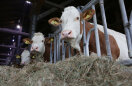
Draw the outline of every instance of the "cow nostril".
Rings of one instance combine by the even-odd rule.
[[[35,48],[38,49],[38,47]]]
[[[68,35],[71,34],[71,30],[68,34]]]

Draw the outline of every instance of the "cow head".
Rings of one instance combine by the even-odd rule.
[[[34,51],[40,52],[42,55],[45,51],[45,48],[44,43],[45,39],[43,34],[39,32],[37,32],[37,34],[36,32],[32,38],[31,51],[31,52]]]
[[[84,18],[84,20],[88,20],[91,19],[94,13],[94,10],[90,9],[92,10],[88,10],[82,13],[79,12],[78,9],[72,6],[67,7],[65,8],[63,13],[62,14],[61,18],[53,18],[48,21],[50,24],[56,26],[61,24],[62,28],[61,35],[61,39],[65,39],[63,40],[70,42],[72,47],[80,51],[80,47],[79,44],[82,37],[82,24],[81,22]]]

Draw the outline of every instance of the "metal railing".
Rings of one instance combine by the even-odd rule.
[[[56,31],[56,33],[54,34],[50,34],[49,37],[53,37],[54,38],[54,42],[51,41],[50,50],[50,63],[55,63],[60,60],[65,60],[66,54],[66,46],[64,42],[64,40],[60,40],[60,36],[59,32],[61,31]],[[96,12],[95,8],[95,5],[98,4],[100,5],[101,14],[102,18],[102,22],[104,27],[104,33],[106,48],[107,52],[107,56],[112,60],[111,50],[110,46],[109,37],[107,29],[107,23],[105,13],[104,4],[104,0],[92,0],[89,2],[84,6],[82,6],[78,7],[79,12],[84,12],[86,10],[91,8],[95,10]],[[94,31],[95,35],[96,44],[97,54],[100,58],[101,54],[100,43],[99,38],[97,26],[97,22],[96,13],[95,13],[93,17],[93,20],[94,28],[89,31],[87,35],[84,34],[86,34],[85,29],[85,21],[82,21],[84,29],[83,27],[83,41],[84,45],[83,47],[84,55],[89,56],[89,41],[91,32]],[[132,57],[132,11],[131,13],[129,21],[128,21],[125,8],[124,1],[125,0],[119,0],[120,7],[123,20],[123,23],[126,36],[128,48],[129,50],[128,49],[129,53],[128,51],[130,57]],[[71,52],[71,47],[69,47],[69,58],[71,55],[72,57]],[[54,45],[54,51],[51,50],[53,49],[52,45]],[[61,26],[59,26],[59,30],[61,30]],[[67,45],[69,46],[69,44]]]

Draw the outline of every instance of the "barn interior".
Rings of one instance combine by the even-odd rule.
[[[33,16],[35,15],[37,20],[35,28],[35,32],[42,32],[47,38],[48,34],[55,32],[54,31],[54,27],[48,24],[48,20],[53,17],[60,17],[62,13],[64,8],[68,6],[75,6],[75,7],[79,6],[83,6],[87,4],[90,0],[0,0],[0,65],[5,65],[10,63],[11,62],[15,52],[20,52],[15,50],[18,49],[20,45],[18,42],[19,42],[22,44],[22,40],[18,40],[23,38],[32,35],[30,34],[33,27]],[[123,23],[122,20],[121,13],[118,0],[104,0],[104,4],[107,22],[108,27],[119,32],[124,33]],[[130,0],[124,0],[126,8],[128,19],[129,19],[130,14],[132,7],[132,1]],[[101,14],[100,11],[100,7],[98,3],[96,6],[97,23],[100,24],[102,24]],[[24,45],[22,45],[21,48],[22,50],[24,46]],[[18,34],[22,34],[22,38],[20,35]]]

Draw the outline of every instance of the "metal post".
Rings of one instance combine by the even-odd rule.
[[[107,30],[107,25],[105,13],[104,6],[104,1],[103,0],[99,0],[101,12],[102,18],[104,29],[104,33],[106,46],[106,47],[108,58],[109,56],[112,61],[111,49],[110,46],[108,33]]]
[[[56,40],[56,36],[54,36],[54,63],[56,63],[56,46],[57,48],[56,43],[57,45]]]
[[[86,47],[86,52],[87,50],[86,56],[89,56],[89,42],[91,34],[91,32],[95,30],[93,27],[92,30],[91,28],[87,34]]]
[[[59,38],[57,34],[56,35],[56,58],[57,62],[59,58],[58,57],[58,49],[59,43],[58,45],[59,39]]]
[[[95,34],[96,44],[96,48],[98,57],[101,57],[101,53],[100,46],[99,38],[97,25],[96,12],[93,16],[94,27],[95,29]],[[95,9],[95,6],[93,5],[92,4],[92,9],[96,10]]]
[[[18,35],[18,39],[17,48],[19,49],[20,46],[21,36],[22,35]],[[19,32],[22,32],[22,26],[19,30]]]
[[[85,20],[83,20],[83,48],[84,52],[83,50],[85,56],[87,55],[90,56],[88,55],[89,51],[87,51],[86,46],[86,38],[85,25]]]
[[[98,0],[92,0],[84,6],[82,10],[82,12],[83,12],[89,8],[93,5],[94,5],[98,3]]]
[[[58,62],[60,59],[60,44],[61,34],[59,32],[58,39]]]
[[[128,49],[129,53],[128,51],[129,54],[129,57],[132,57],[132,45],[131,40],[130,33],[128,29],[128,21],[125,7],[124,2],[124,0],[119,0],[119,3],[121,11],[123,22],[123,24],[125,31],[127,41]]]
[[[65,51],[64,40],[62,40],[62,60],[65,60]]]
[[[52,53],[53,55],[52,50],[52,40],[50,40],[50,63],[53,63],[53,58],[51,57],[53,57]]]
[[[129,19],[129,31],[130,31],[131,43],[132,43],[132,10],[130,14],[130,19]],[[131,54],[130,54],[131,55]],[[130,56],[131,57],[131,56]]]
[[[37,16],[35,14],[33,15],[31,21],[32,19],[30,30],[30,35],[31,33],[30,38],[32,38],[35,32],[36,28],[36,20]],[[30,46],[29,44],[28,49],[30,52],[31,45]]]
[[[32,18],[31,31],[31,37],[32,39],[34,32],[35,34],[36,26],[36,20],[37,16],[35,15],[33,15]]]
[[[129,28],[131,40],[131,44],[132,42],[132,10],[130,14],[129,24]]]

